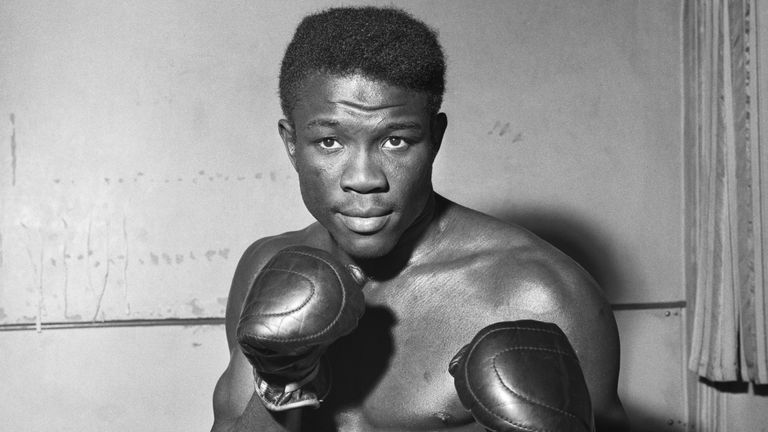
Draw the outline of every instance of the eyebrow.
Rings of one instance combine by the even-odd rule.
[[[339,125],[340,123],[339,121],[331,119],[324,119],[314,119],[310,121],[306,124],[306,128],[309,129],[315,127],[334,127]]]
[[[406,121],[404,122],[394,122],[386,124],[385,129],[390,130],[422,130],[422,127],[420,123],[412,121]]]
[[[422,130],[422,127],[420,123],[413,121],[405,121],[403,122],[392,122],[388,123],[383,127],[387,130]],[[336,127],[340,125],[339,120],[319,118],[321,119],[313,119],[306,124],[306,128],[308,129],[316,127]]]

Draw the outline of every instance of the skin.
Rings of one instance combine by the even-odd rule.
[[[317,221],[304,229],[258,240],[246,250],[235,273],[227,307],[226,329],[231,359],[214,392],[214,431],[443,431],[483,431],[460,404],[447,368],[450,360],[480,329],[495,322],[528,319],[557,323],[564,331],[578,354],[592,399],[598,431],[625,430],[626,418],[616,391],[619,367],[619,339],[614,318],[602,292],[589,275],[569,258],[530,232],[451,202],[432,191],[432,166],[448,122],[444,114],[431,114],[426,108],[426,95],[361,77],[316,75],[308,79],[290,120],[279,120],[279,132],[298,176],[305,205]],[[235,332],[243,300],[258,271],[275,252],[290,244],[304,244],[329,251],[343,263],[358,265],[368,277],[364,287],[367,309],[356,331],[332,344],[327,353],[334,375],[332,392],[319,409],[303,409],[277,415],[267,412],[253,392],[252,368],[237,346]]]

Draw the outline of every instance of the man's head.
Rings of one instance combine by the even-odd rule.
[[[446,116],[438,112],[444,87],[444,64],[442,52],[432,31],[403,12],[389,9],[364,8],[360,9],[335,9],[307,18],[302,22],[283,62],[281,77],[281,95],[286,118],[279,121],[279,131],[290,159],[298,174],[302,197],[309,211],[327,230],[334,242],[346,253],[355,258],[368,259],[382,257],[393,251],[407,232],[413,232],[432,201],[432,164],[440,146],[447,122]]]
[[[445,62],[443,52],[434,31],[402,10],[391,8],[362,7],[358,8],[334,8],[306,17],[299,25],[282,61],[279,83],[281,104],[285,117],[291,119],[293,109],[299,99],[307,78],[318,73],[337,76],[361,75],[370,79],[411,90],[424,93],[428,96],[428,108],[433,115],[439,111],[445,87]]]

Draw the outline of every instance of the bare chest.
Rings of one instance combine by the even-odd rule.
[[[385,287],[365,293],[369,305],[356,331],[335,343],[328,351],[327,358],[334,375],[332,392],[321,408],[304,417],[305,430],[326,431],[434,431],[445,430],[464,431],[481,430],[459,402],[448,367],[450,361],[456,353],[488,320],[488,313],[482,313],[478,305],[468,304],[455,296],[446,296],[441,288],[419,285],[407,291]]]

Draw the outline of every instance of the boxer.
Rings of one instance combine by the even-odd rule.
[[[444,89],[445,61],[434,31],[397,8],[332,8],[302,20],[280,66],[280,94],[284,117],[277,125],[290,161],[297,172],[303,201],[316,222],[302,229],[260,239],[245,251],[234,274],[225,319],[231,361],[214,389],[214,431],[590,431],[625,430],[627,420],[617,393],[619,342],[614,316],[599,287],[579,265],[530,232],[454,203],[432,190],[432,166],[447,126],[447,116],[439,111]]]

